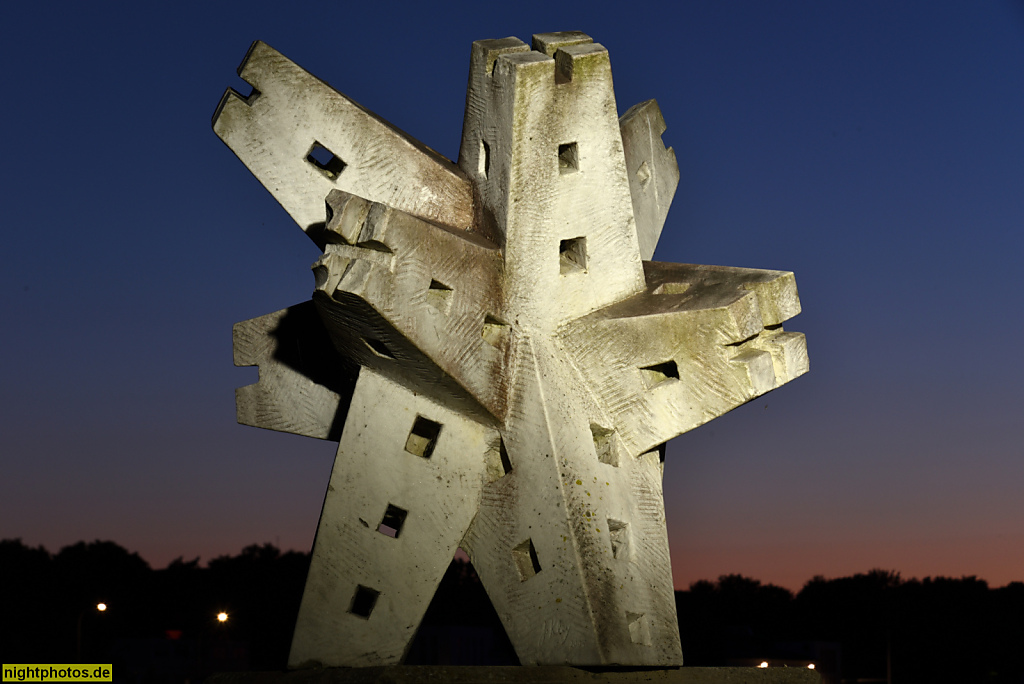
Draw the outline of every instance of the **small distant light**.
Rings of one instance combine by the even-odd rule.
[[[769,666],[768,662],[766,661],[762,661],[758,666],[758,668],[768,668]]]
[[[107,610],[107,606],[106,604],[101,602],[96,605],[96,609],[101,612],[103,612]]]
[[[814,663],[811,663],[807,665],[808,669],[814,670],[816,667]]]
[[[227,621],[228,619],[228,614],[225,612],[219,612],[216,617],[217,621],[223,623]]]

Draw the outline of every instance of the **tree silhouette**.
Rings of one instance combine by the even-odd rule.
[[[161,570],[153,570],[138,556],[110,541],[81,542],[61,549],[56,555],[14,539],[0,541],[0,606],[0,636],[5,658],[26,662],[75,662],[77,625],[81,618],[83,659],[111,663],[124,679],[171,682],[202,677],[215,670],[242,667],[258,670],[284,669],[309,563],[309,554],[283,552],[269,544],[247,546],[236,556],[219,556],[203,567],[198,560],[177,559]],[[720,666],[741,658],[778,657],[795,643],[840,642],[844,679],[885,678],[889,666],[895,684],[1021,683],[1024,679],[1024,582],[993,590],[978,577],[902,579],[896,571],[876,570],[837,579],[813,578],[795,596],[785,589],[736,574],[698,582],[676,595],[686,665]],[[455,562],[449,567],[409,652],[412,663],[515,663],[513,651],[470,563]],[[227,645],[248,655],[245,660],[217,658]],[[101,599],[111,608],[100,616],[93,607]],[[230,614],[227,623],[215,621],[219,610]]]

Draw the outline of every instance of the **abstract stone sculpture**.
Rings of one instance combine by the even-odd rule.
[[[674,153],[660,142],[665,123],[653,99],[617,115],[607,50],[580,32],[534,35],[532,48],[514,37],[473,43],[464,127],[457,165],[383,121],[259,41],[252,46],[238,72],[254,89],[248,98],[228,89],[214,116],[214,130],[324,252],[316,264],[313,301],[235,325],[235,365],[259,365],[260,382],[237,390],[238,422],[340,442],[321,517],[290,656],[290,665],[366,666],[400,662],[458,546],[466,550],[523,664],[667,666],[682,664],[662,494],[665,442],[807,371],[804,335],[783,331],[780,324],[800,311],[794,276],[786,272],[651,262],[679,176]]]

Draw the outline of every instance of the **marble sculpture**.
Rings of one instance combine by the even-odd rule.
[[[531,46],[514,37],[473,42],[460,156],[455,164],[319,80],[261,41],[253,44],[238,71],[253,92],[226,91],[213,118],[214,130],[324,253],[314,265],[313,300],[234,325],[234,363],[259,367],[259,382],[236,390],[239,423],[339,442],[294,635],[289,666],[366,666],[400,663],[445,571],[459,546],[468,554],[523,664],[670,666],[682,664],[663,502],[665,442],[791,380],[809,369],[804,336],[781,328],[800,308],[794,277],[790,272],[651,262],[679,177],[675,154],[661,142],[666,123],[654,99],[617,114],[608,51],[582,32],[535,34]]]

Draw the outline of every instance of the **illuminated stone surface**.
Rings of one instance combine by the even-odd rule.
[[[236,391],[240,423],[339,441],[290,656],[291,667],[399,664],[457,547],[467,551],[523,664],[671,666],[682,664],[661,486],[666,441],[807,372],[804,335],[783,331],[781,323],[800,311],[794,277],[788,272],[650,262],[679,178],[674,152],[660,142],[665,123],[653,99],[617,116],[608,52],[581,32],[534,35],[532,48],[514,37],[473,43],[462,144],[457,165],[392,127],[258,41],[238,72],[254,89],[247,98],[228,90],[214,115],[214,129],[324,252],[316,264],[313,301],[235,325],[235,364],[260,367],[260,382]]]

